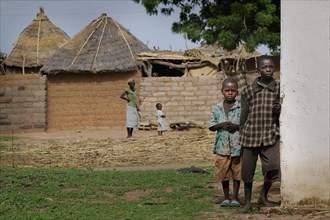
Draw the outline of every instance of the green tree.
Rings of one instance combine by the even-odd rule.
[[[208,44],[217,44],[228,50],[234,50],[239,43],[245,43],[247,51],[254,51],[258,46],[263,44],[269,47],[271,51],[278,51],[280,46],[280,0],[132,0],[135,2],[141,4],[145,7],[147,14],[152,15],[156,15],[161,14],[169,16],[176,10],[180,12],[179,21],[172,23],[172,32],[186,35],[188,39],[195,43]]]

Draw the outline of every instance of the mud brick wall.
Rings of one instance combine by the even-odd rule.
[[[212,106],[223,100],[223,97],[220,90],[223,79],[220,75],[215,77],[154,77],[142,78],[140,88],[141,112],[143,117],[141,121],[148,121],[152,123],[156,123],[156,103],[159,102],[163,105],[163,113],[166,115],[168,124],[175,122],[194,122],[202,126],[206,126],[208,123],[212,108]]]
[[[46,116],[46,100],[47,90],[46,77],[43,77],[37,74],[29,74],[25,75],[10,75],[0,76],[0,132],[6,132],[26,130],[45,130],[47,125]]]
[[[139,88],[139,81],[141,74],[138,70],[135,72],[104,74],[82,74],[69,74],[67,73],[48,76],[48,129],[51,130],[74,129],[95,128],[118,127],[126,128],[126,101],[119,98],[121,94],[128,86],[126,81],[130,78],[134,78],[136,81],[136,88]]]
[[[156,124],[156,103],[159,102],[163,105],[163,113],[166,115],[168,124],[175,122],[194,122],[201,126],[208,126],[209,120],[213,105],[223,101],[223,96],[220,90],[224,79],[223,75],[216,75],[218,76],[184,77],[150,77],[141,79],[140,94],[142,121],[144,121]],[[256,72],[252,72],[244,75],[233,75],[239,82],[239,91],[241,91],[246,83],[252,83],[260,74]],[[275,72],[274,77],[276,81],[280,82],[280,72]],[[236,98],[240,101],[240,93]]]

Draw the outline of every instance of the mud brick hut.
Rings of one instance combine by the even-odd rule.
[[[7,57],[4,62],[4,67],[6,74],[18,74],[39,73],[40,68],[42,67],[48,57],[53,54],[56,50],[69,40],[70,38],[65,32],[56,26],[51,22],[45,14],[43,8],[40,8],[40,12],[39,12],[34,20],[23,30],[14,44],[11,51]]]
[[[104,13],[100,17],[94,20],[84,28],[62,47],[55,52],[46,62],[41,71],[42,75],[47,75],[48,83],[48,107],[47,111],[48,129],[67,129],[113,127],[125,127],[125,102],[119,98],[121,93],[127,86],[127,80],[131,78],[135,79],[138,87],[142,75],[141,70],[141,63],[136,60],[136,54],[149,51],[151,50],[121,25]]]
[[[48,57],[57,49],[70,39],[68,35],[63,31],[52,23],[44,13],[44,11],[41,7],[37,16],[22,32],[16,41],[10,53],[7,57],[1,55],[0,62],[0,132],[4,132],[22,130],[45,130],[47,125],[46,116],[46,108],[47,92],[46,77],[41,77],[39,71]]]
[[[0,75],[5,75],[4,62],[5,58],[6,58],[4,54],[0,53]]]

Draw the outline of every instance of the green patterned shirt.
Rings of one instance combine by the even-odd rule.
[[[241,146],[238,144],[239,130],[232,134],[224,129],[218,129],[215,139],[214,148],[213,153],[223,155],[240,156],[241,154]],[[213,107],[213,110],[210,119],[209,127],[213,127],[214,125],[230,120],[232,123],[239,124],[240,116],[240,102],[236,101],[228,113],[228,118],[224,109],[223,102],[219,103]]]

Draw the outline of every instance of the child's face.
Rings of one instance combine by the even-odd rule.
[[[272,60],[268,59],[265,59],[260,62],[260,65],[258,69],[261,75],[261,77],[266,78],[272,78],[274,73],[274,64]]]
[[[157,104],[156,106],[157,110],[161,110],[162,109],[162,105],[161,104]]]
[[[222,94],[223,94],[225,99],[227,102],[231,102],[235,101],[235,99],[238,93],[238,89],[236,85],[236,84],[229,82],[223,85]]]
[[[129,82],[128,84],[130,88],[134,88],[135,87],[135,83],[133,82]]]

